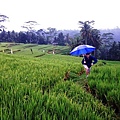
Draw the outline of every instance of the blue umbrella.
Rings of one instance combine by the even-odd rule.
[[[90,53],[91,52],[95,50],[95,47],[88,45],[80,45],[76,47],[70,52],[71,55],[78,56],[82,54]]]

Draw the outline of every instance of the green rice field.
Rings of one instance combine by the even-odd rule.
[[[86,79],[85,73],[81,74],[78,74],[84,69],[81,63],[82,57],[76,57],[68,55],[70,51],[69,47],[65,46],[40,45],[28,44],[21,44],[1,43],[0,46],[0,106],[1,104],[0,113],[0,119],[3,120],[120,120],[120,61],[108,61],[98,60],[97,64],[93,66],[90,74],[88,78]],[[65,78],[67,72],[70,76],[65,79]],[[55,50],[55,54],[53,54],[52,50]],[[11,55],[11,48],[13,53]],[[33,53],[29,50],[32,49]]]

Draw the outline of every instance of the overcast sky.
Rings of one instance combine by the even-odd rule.
[[[8,16],[10,21],[5,23],[7,25],[6,27],[10,30],[14,30],[18,31],[21,30],[21,26],[22,26],[24,22],[31,21],[35,21],[39,23],[39,28],[44,28],[53,27],[59,29],[79,29],[78,21],[85,21],[90,20],[88,21],[94,20],[95,22],[94,28],[101,29],[113,28],[120,27],[120,13],[119,15],[120,10],[120,6],[119,2],[120,0],[0,0],[0,14],[4,14],[4,15]]]

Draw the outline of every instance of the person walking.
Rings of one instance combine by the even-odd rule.
[[[30,49],[32,54],[33,54],[33,51],[31,47]]]
[[[83,62],[81,62],[85,69],[86,75],[86,79],[90,73],[91,66],[92,66],[98,62],[98,60],[93,56],[89,53],[86,53],[83,58],[82,61]]]

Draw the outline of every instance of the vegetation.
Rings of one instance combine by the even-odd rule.
[[[86,45],[88,44],[96,47],[96,49],[94,53],[95,56],[100,59],[109,60],[120,60],[119,55],[120,57],[120,48],[119,46],[120,42],[118,42],[118,43],[114,41],[113,33],[109,32],[101,34],[100,31],[101,30],[94,29],[92,25],[93,25],[95,21],[84,21],[86,22],[79,21],[80,27],[81,28],[80,33],[81,34],[79,39],[77,40],[77,44],[73,45],[73,48],[79,45],[80,44],[86,44]],[[113,52],[113,50],[116,53],[118,53],[114,55]],[[116,57],[112,57],[116,55],[117,55]],[[104,51],[104,55],[103,53]]]
[[[102,120],[120,120],[119,112],[120,114],[120,87],[119,89],[120,83],[120,68],[119,61],[105,61],[99,60],[97,64],[93,67],[90,75],[86,80],[84,72],[80,77],[78,73],[84,68],[81,64],[81,57],[76,57],[65,55],[60,55],[65,53],[68,48],[59,46],[56,46],[57,51],[59,48],[59,54],[50,54],[47,52],[42,56],[38,56],[43,54],[43,50],[50,51],[54,47],[50,45],[20,44],[10,44],[0,43],[0,65],[1,63],[0,71],[1,75],[0,76],[0,97],[1,95],[0,102],[1,106],[0,113],[1,111],[0,118],[3,120],[37,120],[41,119],[46,120],[57,120],[58,118],[62,120],[67,119],[74,120],[72,119],[78,120],[82,119],[85,120],[89,119]],[[10,50],[3,52],[1,51],[7,47],[7,49],[13,48],[13,54],[9,54]],[[65,74],[67,72],[69,72],[69,76],[68,79],[64,80]],[[33,51],[33,55],[30,49],[31,47]],[[19,49],[20,51],[16,51]]]
[[[48,45],[48,44],[55,45],[65,46],[69,46],[71,50],[75,47],[81,44],[87,44],[96,47],[94,54],[97,58],[107,60],[120,60],[120,42],[119,37],[115,38],[113,33],[110,31],[111,32],[106,31],[102,33],[101,32],[100,30],[94,28],[93,26],[95,22],[96,21],[79,21],[80,29],[80,30],[77,34],[73,34],[72,36],[67,32],[68,33],[64,34],[64,31],[57,31],[56,28],[54,28],[50,27],[45,30],[40,28],[39,30],[35,30],[35,27],[39,25],[36,21],[28,21],[24,23],[21,27],[26,29],[28,31],[22,31],[18,32],[12,31],[5,31],[5,26],[2,25],[3,22],[7,21],[8,17],[4,15],[0,14],[0,36],[0,42],[9,42],[20,43],[31,44]],[[118,27],[117,31],[120,31],[120,30]],[[104,52],[106,54],[103,54],[103,50]],[[115,54],[113,53],[118,53],[116,54]],[[116,32],[114,33],[117,34]],[[116,58],[115,56],[116,55]]]
[[[24,55],[22,54],[34,57],[38,57],[42,55],[49,54],[61,54],[68,55],[70,51],[70,48],[67,46],[50,45],[45,45],[31,44],[15,43],[1,43],[0,46],[0,52],[3,52],[9,54],[16,54],[21,55],[19,54]]]

